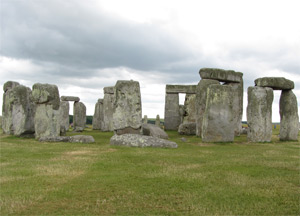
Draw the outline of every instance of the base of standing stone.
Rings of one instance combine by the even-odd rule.
[[[129,134],[140,134],[141,130],[141,128],[135,129],[130,127],[126,127],[128,128],[119,129],[114,132],[118,135]]]

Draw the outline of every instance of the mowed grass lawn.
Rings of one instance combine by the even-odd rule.
[[[0,135],[1,149],[1,171],[0,175],[1,187],[0,215],[155,215],[299,215],[300,187],[300,180],[299,171],[300,165],[299,154],[300,146],[299,142],[278,142],[278,129],[274,133],[272,143],[247,143],[246,135],[236,138],[235,143],[216,143],[212,144],[202,143],[200,138],[192,136],[181,136],[174,132],[168,132],[170,139],[178,143],[178,149],[139,148],[118,147],[110,146],[108,141],[113,134],[96,131],[88,130],[82,134],[93,135],[97,143],[91,144],[51,143],[40,143],[33,139],[25,139],[4,135]],[[180,139],[186,137],[185,143]]]

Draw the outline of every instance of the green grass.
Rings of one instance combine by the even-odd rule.
[[[109,145],[109,140],[112,134],[87,129],[84,134],[94,136],[96,143],[92,144],[50,143],[40,143],[32,139],[23,139],[12,136],[1,135],[0,181],[1,185],[0,192],[0,215],[151,215],[299,215],[300,188],[299,173],[299,153],[300,142],[278,142],[278,127],[274,132],[272,143],[248,143],[245,135],[237,138],[234,143],[216,143],[212,144],[202,143],[200,138],[192,136],[182,136],[174,132],[168,132],[170,139],[178,143],[178,149],[165,149],[114,147]],[[182,142],[180,137],[185,137],[188,141]]]

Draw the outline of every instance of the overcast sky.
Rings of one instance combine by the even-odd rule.
[[[55,84],[59,87],[60,95],[79,96],[86,106],[88,115],[93,115],[95,104],[99,98],[103,98],[103,87],[115,85],[117,80],[135,80],[140,82],[142,97],[143,115],[164,117],[165,84],[196,84],[200,81],[199,68],[212,67],[238,71],[244,73],[244,113],[243,120],[246,120],[247,88],[253,86],[255,78],[270,76],[287,77],[295,82],[294,92],[298,99],[298,108],[300,95],[300,0],[294,0],[211,0],[207,1],[197,0],[147,0],[37,0],[0,0],[1,7],[0,68],[0,87],[9,79],[30,87],[36,82]],[[276,91],[273,104],[273,121],[279,122],[279,103],[280,91]]]

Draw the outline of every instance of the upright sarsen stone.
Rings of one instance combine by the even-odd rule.
[[[114,87],[105,87],[104,89],[103,108],[103,123],[101,127],[101,130],[104,131],[112,131],[114,130],[113,125],[113,114],[115,109],[114,104]]]
[[[178,130],[178,128],[181,123],[181,118],[179,102],[179,97],[178,93],[172,94],[174,93],[166,93],[165,100],[165,113],[164,122],[165,130]]]
[[[231,86],[219,85],[220,84],[209,85],[207,92],[207,98],[205,110],[203,118],[202,129],[202,141],[207,142],[232,142],[234,139],[234,132],[235,126],[233,109],[232,94],[233,91]]]
[[[60,111],[60,118],[59,116],[60,122],[60,129],[62,134],[67,131],[69,130],[69,102],[67,101],[61,101],[60,104],[59,113]]]
[[[59,112],[60,102],[59,92],[56,85],[44,84],[37,83],[33,85],[32,92],[33,100],[36,104],[36,111],[34,120],[35,126],[35,135],[36,139],[40,139],[42,137],[56,137],[60,135],[60,110]]]
[[[86,106],[81,102],[74,102],[73,115],[73,121],[74,131],[80,132],[84,130],[86,125]]]
[[[252,142],[270,142],[272,134],[272,112],[273,92],[272,88],[264,87],[248,87],[248,103],[247,110],[248,132],[248,140]]]
[[[182,124],[183,123],[195,123],[196,121],[196,94],[186,94],[184,105],[184,116]]]
[[[114,102],[115,111],[113,115],[113,121],[114,131],[119,135],[126,133],[132,133],[139,134],[141,129],[142,121],[142,109],[141,100],[140,87],[139,82],[130,80],[132,81],[117,81],[114,90],[115,99]]]
[[[298,135],[299,131],[298,126],[299,128],[299,119],[298,110],[297,99],[295,95],[292,91],[293,90],[283,90],[281,94],[280,101],[280,134],[279,136],[281,141],[288,141],[297,140]]]
[[[95,109],[93,119],[93,129],[96,130],[100,130],[102,129],[103,121],[103,99],[99,99],[96,104],[95,107]]]
[[[35,105],[32,99],[32,91],[27,87],[20,85],[16,82],[10,81],[4,84],[4,90],[2,112],[3,116],[2,121],[2,128],[4,133],[19,136],[27,134],[33,134],[35,130],[34,125],[34,121]]]
[[[207,90],[209,86],[215,84],[219,84],[219,81],[215,80],[206,79],[202,79],[198,84],[196,90],[196,131],[196,135],[199,137],[201,137],[202,133],[202,128],[203,118],[206,106],[207,94]]]

